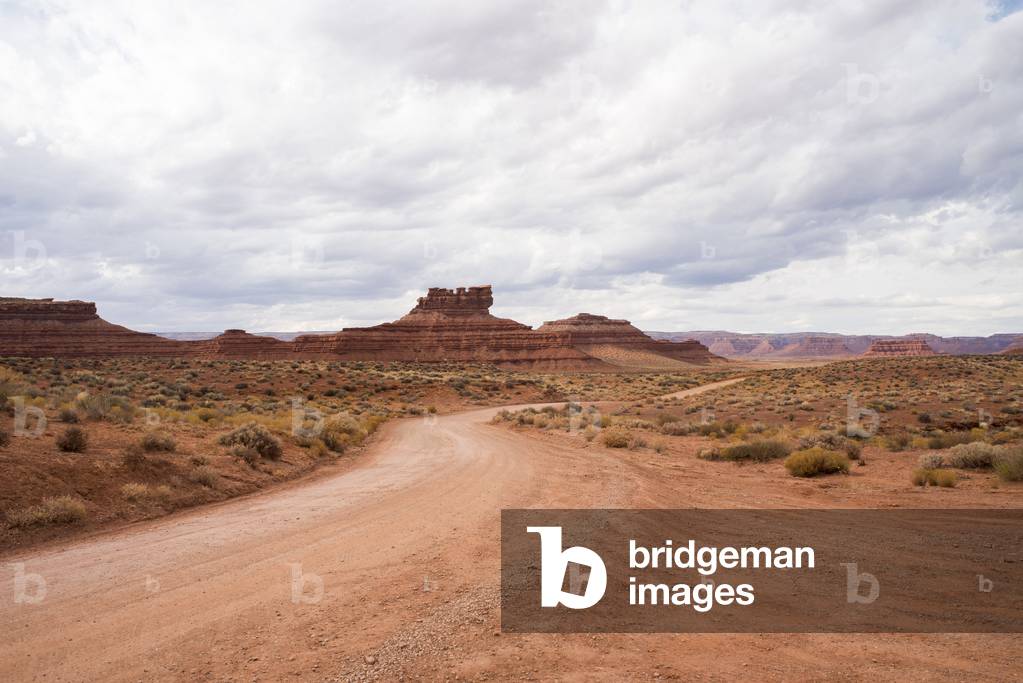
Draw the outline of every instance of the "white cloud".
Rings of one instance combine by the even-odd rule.
[[[331,3],[241,3],[21,2],[0,6],[0,258],[8,294],[96,299],[108,318],[127,324],[181,329],[374,323],[400,315],[414,303],[409,294],[429,287],[493,282],[497,289],[496,312],[534,323],[583,310],[632,318],[648,329],[719,328],[780,330],[791,325],[844,331],[978,333],[1023,329],[1020,307],[1023,176],[1023,16],[976,1],[808,5],[802,2],[634,3],[386,3],[355,8]],[[46,266],[30,268],[16,259],[16,232],[45,245]]]

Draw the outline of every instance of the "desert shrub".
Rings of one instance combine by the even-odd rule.
[[[850,462],[845,454],[816,447],[806,450],[796,451],[786,458],[784,465],[792,476],[805,477],[813,477],[821,474],[848,473]]]
[[[58,497],[47,497],[38,505],[34,506],[8,514],[8,519],[13,526],[20,528],[45,525],[72,524],[84,520],[88,514],[83,502],[70,496],[60,496]]]
[[[602,441],[605,446],[611,448],[624,448],[628,446],[630,442],[630,439],[628,433],[623,431],[614,429],[615,430],[606,430],[602,436]]]
[[[72,452],[79,453],[84,451],[88,444],[88,437],[84,430],[78,427],[73,426],[66,429],[57,439],[56,444],[60,451],[65,452]]]
[[[949,449],[946,459],[948,466],[960,469],[981,469],[991,467],[998,451],[997,447],[984,442],[975,442],[956,445]]]
[[[130,444],[124,451],[122,455],[122,465],[128,469],[140,469],[147,461],[145,454],[139,445],[135,444]]]
[[[209,488],[215,488],[219,480],[219,475],[214,469],[208,466],[200,466],[191,471],[189,475],[190,481],[197,483]]]
[[[77,412],[71,409],[66,408],[59,411],[59,421],[70,424],[76,424],[80,422],[80,419]]]
[[[596,436],[599,432],[599,430],[591,425],[585,428],[582,432],[582,436],[586,442],[592,442]]]
[[[134,418],[135,409],[127,398],[110,394],[99,394],[95,395],[84,395],[76,401],[77,408],[90,420],[102,420],[125,423],[129,422]]]
[[[667,422],[661,425],[660,430],[662,434],[674,436],[683,436],[691,434],[696,428],[691,424],[679,421],[674,421],[672,422]]]
[[[945,467],[945,459],[940,453],[929,453],[920,456],[918,463],[921,469],[928,470],[939,469]]]
[[[176,442],[171,436],[160,432],[149,432],[141,438],[140,445],[143,450],[147,452],[174,452],[176,449]]]
[[[354,416],[343,413],[330,418],[323,428],[320,438],[326,447],[332,451],[342,454],[349,445],[359,445],[369,433]]]
[[[911,445],[911,438],[908,434],[901,433],[891,435],[885,438],[884,442],[887,449],[892,452],[900,452],[905,450]]]
[[[862,446],[859,442],[836,433],[826,433],[802,439],[800,441],[798,450],[806,450],[811,448],[818,447],[828,450],[844,452],[850,460],[859,460],[862,450]]]
[[[960,444],[966,444],[977,440],[971,432],[967,431],[962,431],[958,432],[941,432],[934,434],[929,437],[928,448],[934,450],[947,449]]]
[[[314,439],[309,448],[314,457],[321,458],[327,457],[331,452],[322,441],[318,439]]]
[[[773,440],[764,440],[755,442],[738,444],[730,447],[710,450],[701,453],[699,457],[708,460],[742,461],[764,462],[788,456],[791,450],[788,445],[782,442]]]
[[[0,428],[0,448],[6,447],[10,441],[10,435],[4,430]]]
[[[233,447],[231,451],[232,455],[241,459],[254,469],[256,467],[260,459],[260,453],[251,447],[239,444]]]
[[[997,474],[1002,480],[1012,482],[1023,481],[1023,447],[1017,447],[1017,448],[1007,451],[998,454],[993,463],[994,469]]]
[[[266,427],[255,422],[250,422],[221,437],[219,441],[222,445],[228,446],[239,445],[246,446],[254,450],[263,457],[273,460],[279,459],[283,452],[280,442]]]
[[[928,485],[949,488],[955,487],[958,481],[956,473],[947,469],[940,469],[920,468],[914,471],[911,479],[913,484],[919,486],[924,486]]]
[[[122,497],[131,502],[137,502],[151,497],[151,489],[146,483],[126,483],[121,488]]]

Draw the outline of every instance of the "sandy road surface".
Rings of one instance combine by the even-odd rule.
[[[345,473],[69,543],[61,548],[25,552],[0,558],[0,681],[266,680],[463,679],[512,680],[726,680],[754,675],[759,679],[1003,680],[1018,673],[1011,653],[1022,643],[1018,636],[588,636],[513,636],[498,634],[499,510],[508,507],[588,507],[755,506],[749,492],[658,467],[597,448],[585,449],[523,435],[487,423],[496,408],[443,417],[389,423],[359,466]],[[14,602],[16,571],[43,577],[46,597],[36,604]],[[806,505],[805,493],[773,494],[772,504]]]

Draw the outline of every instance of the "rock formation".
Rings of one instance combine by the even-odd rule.
[[[862,357],[922,356],[930,356],[937,355],[924,339],[918,337],[906,339],[876,339]]]
[[[691,332],[650,332],[655,338],[675,340],[693,338],[709,346],[711,352],[729,358],[753,358],[794,357],[815,346],[802,344],[809,337],[832,337],[840,339],[851,355],[862,355],[877,339],[890,340],[923,339],[934,352],[941,354],[998,354],[1008,347],[1021,335],[1008,333],[994,334],[987,337],[941,337],[932,334],[916,333],[894,337],[890,336],[805,333],[774,334],[756,333],[751,334],[722,331],[695,331]]]
[[[196,344],[199,356],[212,359],[243,359],[266,360],[286,358],[294,356],[293,347],[289,343],[271,337],[254,335],[248,333],[240,329],[228,329],[222,334],[210,340],[201,341]]]
[[[103,356],[187,356],[211,359],[318,359],[439,362],[487,362],[509,367],[598,370],[614,367],[676,368],[689,363],[704,364],[721,360],[696,340],[674,342],[653,340],[626,321],[586,314],[546,323],[536,330],[512,320],[493,316],[489,311],[494,299],[490,285],[455,289],[431,288],[410,312],[397,321],[364,328],[347,328],[333,334],[305,334],[288,341],[232,329],[210,340],[174,340],[138,332],[106,322],[97,315],[95,304],[77,301],[59,302],[48,300],[0,299],[0,356],[86,357]]]
[[[1000,353],[1004,355],[1023,356],[1023,338],[1019,338],[1013,343],[1008,347]]]
[[[822,358],[831,357],[849,357],[854,355],[850,349],[845,345],[840,337],[832,336],[809,336],[797,342],[786,347],[774,355],[781,357]]]
[[[364,328],[346,328],[334,335],[306,335],[294,339],[296,351],[302,354],[352,360],[493,362],[505,365],[527,365],[531,367],[572,368],[584,369],[601,367],[600,361],[573,347],[557,336],[545,334],[515,321],[494,316],[489,313],[493,298],[490,285],[455,289],[431,288],[410,312],[395,322]]]
[[[627,321],[586,313],[582,313],[566,319],[546,322],[537,329],[537,333],[563,336],[568,344],[589,354],[609,361],[624,351],[630,352],[638,359],[637,353],[651,354],[687,363],[706,364],[718,359],[700,342],[690,339],[677,342],[653,339]]]
[[[67,357],[134,356],[168,356],[189,355],[193,349],[188,342],[173,341],[151,334],[137,332],[108,322],[99,317],[94,303],[79,301],[56,301],[49,299],[0,298],[0,355],[9,356]]]

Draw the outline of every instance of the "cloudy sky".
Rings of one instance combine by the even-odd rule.
[[[0,0],[0,295],[96,300],[106,319],[144,330],[329,330],[390,320],[406,312],[427,286],[495,285],[495,313],[531,324],[584,311],[630,318],[644,329],[972,334],[1023,331],[1023,18],[1019,1],[765,2],[453,2],[93,2]]]

